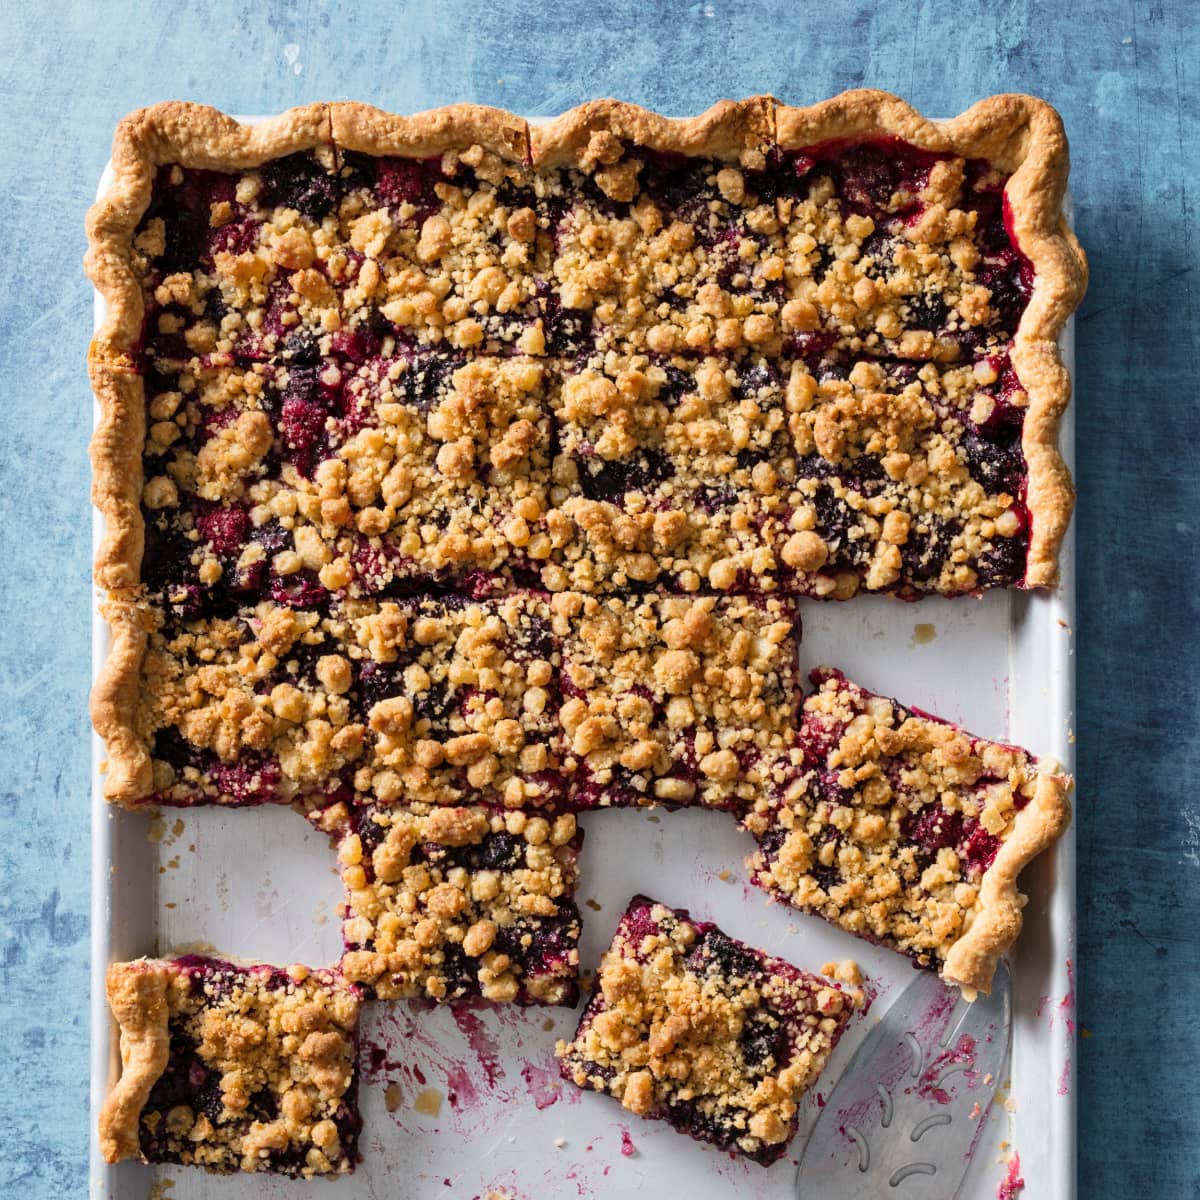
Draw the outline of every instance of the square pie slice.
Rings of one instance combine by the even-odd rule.
[[[797,908],[819,915],[845,930],[908,954],[918,966],[934,968],[969,994],[989,989],[996,963],[1019,935],[1025,898],[1016,887],[1021,870],[1061,835],[1071,818],[1067,795],[1072,781],[1017,747],[977,738],[948,723],[851,683],[838,671],[822,667],[811,674],[818,690],[804,702],[798,767],[784,788],[764,793],[743,821],[760,846],[749,863],[754,882]]]
[[[145,1162],[202,1166],[211,1172],[270,1172],[295,1177],[336,1176],[354,1171],[361,1120],[356,1106],[356,1032],[362,994],[335,971],[239,964],[189,955],[175,960],[141,960],[111,965],[107,979],[108,1001],[120,1029],[122,1073],[100,1112],[101,1149],[107,1162],[136,1157]]]
[[[578,940],[582,923],[574,897],[583,834],[570,813],[551,818],[519,811],[480,808],[350,808],[339,804],[312,818],[336,839],[346,897],[343,931],[346,950],[340,965],[345,976],[379,999],[422,999],[450,1003],[478,999],[524,1005],[574,1005],[578,998]]]
[[[566,593],[553,596],[554,629],[563,639],[561,723],[564,735],[564,764],[574,808],[659,805],[679,807],[691,805],[740,810],[785,767],[795,733],[800,692],[797,674],[799,623],[794,604],[778,598],[690,596],[602,598]]]
[[[610,1095],[635,1114],[665,1121],[680,1132],[768,1166],[784,1154],[798,1125],[797,1102],[817,1078],[850,1019],[855,1000],[837,985],[732,939],[712,925],[639,895],[632,899],[598,968],[597,989],[571,1041],[556,1044],[562,1075],[579,1086]]]

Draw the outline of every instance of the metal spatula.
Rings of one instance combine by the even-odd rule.
[[[990,995],[970,1003],[932,974],[923,974],[910,984],[858,1049],[828,1099],[804,1152],[796,1181],[799,1198],[836,1197],[840,1200],[875,1200],[894,1196],[899,1200],[952,1200],[960,1188],[1005,1064],[1011,1031],[1011,980],[1006,964],[999,964]]]

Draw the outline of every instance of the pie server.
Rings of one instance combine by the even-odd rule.
[[[802,1155],[796,1186],[799,1198],[836,1197],[840,1200],[880,1200],[885,1197],[951,1200],[957,1194],[984,1125],[1007,1056],[1011,1031],[1011,978],[1003,961],[996,971],[991,995],[969,1003],[932,973],[921,975],[904,991],[857,1050],[828,1099]]]

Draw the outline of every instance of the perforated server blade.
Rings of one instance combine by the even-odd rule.
[[[1006,1062],[1011,1030],[1011,982],[1007,965],[999,964],[990,995],[970,1003],[932,974],[923,974],[910,984],[858,1049],[828,1099],[803,1154],[797,1178],[797,1196],[804,1200],[833,1197],[843,1200],[881,1200],[886,1197],[952,1200],[960,1188]]]

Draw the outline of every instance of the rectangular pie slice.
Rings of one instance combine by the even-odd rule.
[[[564,737],[564,762],[574,808],[657,805],[742,809],[785,768],[795,735],[800,694],[797,663],[799,621],[793,603],[777,598],[695,596],[603,598],[565,592],[552,597],[555,630],[563,640],[561,723]]]
[[[107,1162],[138,1156],[144,1162],[195,1165],[214,1172],[265,1171],[296,1177],[335,1176],[353,1172],[361,1123],[356,1104],[356,1030],[362,995],[337,972],[243,964],[189,955],[175,960],[141,960],[111,965],[107,979],[108,1000],[120,1029],[122,1073],[100,1112],[101,1147]]]
[[[304,610],[267,600],[220,617],[192,615],[183,604],[148,635],[137,685],[138,770],[109,789],[125,804],[290,803],[315,808],[355,793],[365,802],[492,803],[515,807],[550,807],[562,801],[561,746],[557,720],[559,653],[545,596],[515,593],[498,599],[474,601],[449,597],[392,601],[342,600]],[[145,614],[126,614],[129,623],[145,620]]]
[[[578,998],[578,940],[582,923],[574,898],[583,833],[570,813],[555,817],[483,808],[351,808],[339,804],[312,818],[336,839],[346,897],[342,973],[378,999],[423,999],[451,1003],[475,998],[519,1005],[574,1005]]]
[[[611,1095],[632,1113],[666,1122],[678,1131],[767,1166],[783,1155],[798,1125],[797,1102],[818,1077],[850,1018],[855,1002],[838,985],[736,941],[713,926],[640,895],[632,899],[598,968],[596,992],[582,1017],[572,1042],[556,1044],[562,1075],[579,1086]]]
[[[780,361],[762,356],[736,361],[716,354],[660,356],[612,352],[589,359],[566,375],[552,398],[558,453],[554,467],[556,505],[550,533],[560,548],[561,566],[545,575],[585,592],[617,592],[649,586],[693,592],[699,589],[749,593],[773,590],[778,573],[772,547],[788,535],[792,484],[787,465],[792,455]]]
[[[749,864],[754,882],[797,908],[817,914],[845,930],[908,954],[917,965],[933,968],[968,993],[988,990],[996,963],[1019,935],[1025,898],[1016,887],[1021,869],[1059,837],[1069,823],[1069,779],[1016,747],[977,738],[948,723],[853,684],[838,671],[822,667],[811,674],[818,691],[805,700],[795,775],[783,788],[763,792],[743,821],[760,846]]]

